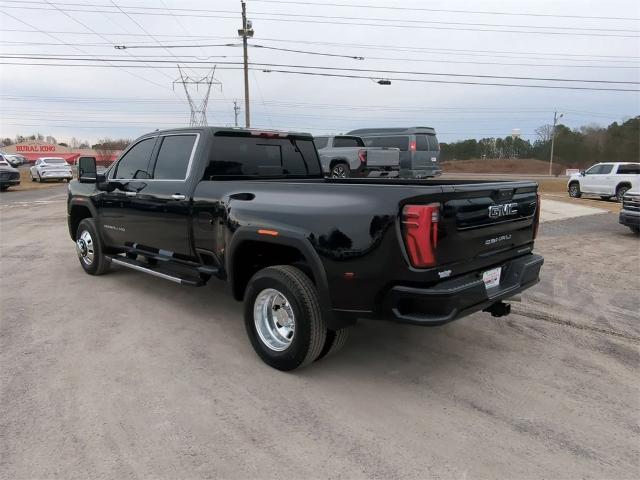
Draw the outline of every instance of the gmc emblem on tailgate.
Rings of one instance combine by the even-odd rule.
[[[492,205],[488,207],[488,216],[493,219],[499,218],[505,216],[516,215],[518,212],[517,208],[518,204],[516,203],[507,203],[509,204],[496,205]]]

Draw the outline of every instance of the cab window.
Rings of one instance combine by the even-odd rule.
[[[147,179],[152,178],[148,170],[150,159],[155,145],[156,137],[142,140],[131,148],[120,160],[116,167],[113,178],[118,179]]]
[[[163,137],[155,165],[153,176],[154,179],[162,179],[185,180],[186,178],[189,162],[196,142],[196,135],[172,135]]]

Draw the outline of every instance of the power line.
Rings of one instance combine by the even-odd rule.
[[[13,15],[3,11],[1,13],[8,16],[13,19],[25,25],[33,30],[48,36],[52,38],[57,41],[60,41],[74,49],[90,56],[90,53],[74,45],[65,43],[64,41],[58,38],[54,35],[50,33],[40,29]],[[118,68],[124,71],[130,75],[147,82],[159,87],[164,88],[169,88],[164,86],[146,78],[138,75],[132,72],[127,71],[125,67],[119,66],[113,67]]]
[[[359,44],[339,42],[313,41],[298,39],[262,38],[263,41],[286,43],[298,43],[302,44],[361,48],[382,50],[445,54],[450,55],[471,55],[476,56],[480,53],[486,53],[486,56],[511,55],[518,57],[532,55],[557,57],[565,61],[582,61],[578,59],[572,59],[567,57],[607,58],[622,59],[630,59],[627,61],[639,61],[640,57],[631,57],[624,55],[606,55],[590,53],[585,54],[545,52],[527,52],[492,50],[455,49],[447,48],[418,47],[411,45],[399,45],[395,46],[371,44]],[[234,39],[237,37],[222,36],[200,35],[159,34],[155,33],[156,37],[188,38],[197,39]],[[127,33],[114,33],[100,32],[101,35],[114,36],[149,37],[145,34]],[[74,35],[93,35],[88,32],[58,31],[49,31],[49,33]],[[16,32],[31,33],[38,32],[38,30],[10,29],[0,29],[3,32]],[[184,46],[193,47],[224,46],[228,44],[191,45]],[[103,44],[93,43],[87,46],[107,46],[112,47],[112,42]],[[147,44],[156,42],[127,42],[131,44]],[[27,42],[14,42],[19,43],[32,44]],[[538,57],[526,57],[530,58],[541,59]],[[66,45],[65,43],[51,45]],[[4,43],[13,43],[8,40]]]
[[[640,90],[616,88],[584,87],[570,86],[496,83],[464,81],[435,80],[431,79],[416,79],[408,78],[392,77],[387,80],[403,82],[448,84],[474,85],[509,87],[576,90],[593,91],[607,91],[630,92],[640,93]],[[255,68],[251,67],[250,70],[259,70],[265,73],[275,73],[292,74],[327,77],[378,80],[380,76],[349,75],[345,74],[334,74],[315,72],[297,71],[273,69]],[[97,68],[101,67],[132,68],[151,68],[144,65],[129,65],[125,66],[107,65],[85,64],[67,64],[45,63],[5,62],[0,62],[0,64],[5,65],[38,66],[69,67],[92,67]],[[219,67],[220,69],[237,70],[241,68],[226,67]],[[190,68],[203,69],[208,68],[204,66],[200,67],[196,66]],[[157,67],[155,68],[174,68],[173,67]]]
[[[384,19],[372,20],[384,23],[362,23],[370,19],[360,17],[358,22],[350,21],[359,17],[344,17],[344,21],[338,22],[334,20],[343,20],[339,17],[302,15],[297,15],[304,18],[288,18],[296,15],[287,13],[256,12],[251,15],[258,19],[266,21],[340,25],[353,25],[363,27],[381,27],[392,28],[467,31],[487,32],[573,36],[592,36],[630,38],[640,38],[640,35],[622,34],[623,29],[618,33],[596,33],[600,31],[616,32],[614,29],[600,29],[578,28],[581,32],[574,31],[568,32],[570,28],[525,25],[477,24],[460,22],[456,24],[449,22],[422,21],[417,24],[411,24],[412,20]],[[175,16],[206,18],[227,19],[236,17],[221,15],[208,15],[204,13],[179,13],[151,12],[147,11],[135,12],[129,10],[127,15]],[[65,8],[69,11],[91,13],[115,13],[111,10],[81,9]],[[21,5],[18,6],[5,6],[5,8],[17,8],[31,10],[53,10],[45,7],[29,7]],[[131,9],[154,9],[158,7],[125,7]],[[85,4],[89,7],[110,7],[107,5]],[[215,10],[209,10],[209,12],[236,13],[232,11]],[[559,31],[539,31],[552,28],[557,28]],[[454,26],[442,26],[445,25],[469,25],[468,27]],[[270,18],[278,15],[287,17],[285,18]],[[520,28],[539,29],[537,30],[520,30]],[[484,26],[492,28],[474,28],[478,26]],[[405,22],[402,24],[385,22]],[[327,18],[327,20],[321,20],[317,18]],[[629,32],[635,32],[635,30],[625,30]],[[316,19],[309,19],[305,17],[311,17]]]
[[[84,23],[74,17],[68,13],[54,5],[52,2],[48,1],[46,2],[68,18],[75,22],[99,37],[108,42],[111,42],[107,37],[102,35]],[[160,70],[155,70],[169,78],[171,78],[166,73]],[[136,58],[133,54],[127,53],[131,57]]]
[[[302,2],[290,0],[253,0],[254,2],[259,3],[294,4],[303,6],[316,5],[325,7],[329,6],[342,7],[355,7],[361,9],[379,9],[390,10],[413,11],[426,11],[431,12],[454,13],[511,16],[551,17],[560,18],[588,19],[603,20],[615,20],[636,21],[640,20],[640,18],[632,17],[585,16],[581,15],[551,14],[526,13],[491,11],[458,10],[415,7],[374,6],[374,5],[359,4],[318,2]]]
[[[249,63],[256,69],[259,67],[296,68],[302,69],[347,71],[352,72],[364,72],[380,74],[395,74],[452,77],[493,79],[520,80],[581,83],[616,84],[628,84],[635,85],[640,84],[638,81],[608,80],[590,79],[547,77],[515,76],[476,74],[467,74],[444,72],[430,72],[361,68],[317,66],[313,65],[285,64],[254,62]],[[47,59],[62,61],[77,61],[110,62],[115,60],[108,58],[71,58],[61,55],[53,57],[47,57]],[[27,59],[42,60],[42,57],[31,55],[0,55],[0,58],[19,59]],[[169,60],[144,60],[144,63],[150,63],[171,64],[176,62]],[[242,62],[227,61],[217,62],[222,65],[240,65]],[[192,60],[183,63],[192,64],[210,64],[210,62],[204,61]],[[119,59],[118,62],[140,62],[140,60],[130,59]]]
[[[426,83],[452,84],[471,85],[500,86],[509,87],[539,88],[550,89],[584,90],[597,91],[610,91],[631,92],[640,93],[640,90],[615,88],[602,88],[586,87],[564,86],[542,85],[515,84],[495,83],[488,83],[464,81],[450,81],[426,79],[394,78],[387,78],[387,80]],[[276,70],[271,69],[267,70],[262,70],[266,73],[275,73],[292,74],[329,77],[378,80],[379,77],[370,76],[339,74],[283,70]]]

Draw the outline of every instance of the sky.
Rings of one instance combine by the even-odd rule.
[[[633,0],[588,1],[582,0],[486,0],[374,1],[352,0],[247,0],[247,13],[256,34],[249,42],[251,121],[254,128],[294,130],[319,134],[342,133],[363,127],[434,126],[442,143],[469,138],[507,136],[517,129],[524,139],[536,140],[535,128],[552,122],[554,111],[564,114],[560,122],[572,128],[593,124],[604,126],[640,115],[640,2]],[[244,91],[242,63],[240,0],[195,1],[87,0],[0,0],[0,138],[41,133],[65,142],[72,137],[93,142],[103,138],[134,138],[151,130],[189,125],[189,107],[182,84],[172,83],[179,78],[178,63],[191,79],[205,76],[212,66],[219,84],[212,87],[207,113],[208,125],[234,125],[233,100],[240,106],[239,125],[244,127]],[[196,103],[202,96],[202,86],[189,85]],[[391,80],[391,86],[376,83],[383,78]],[[275,72],[307,72],[315,75]]]

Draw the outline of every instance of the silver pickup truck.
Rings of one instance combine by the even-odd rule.
[[[399,171],[399,162],[400,152],[398,148],[386,147],[365,147],[363,140],[356,136],[321,136],[314,138],[314,143],[318,151],[324,174],[335,178],[379,176],[397,176]]]

